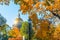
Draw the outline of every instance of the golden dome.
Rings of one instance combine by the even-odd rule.
[[[23,20],[20,18],[20,13],[18,13],[18,17],[16,18],[14,22],[14,26],[18,26],[17,27],[21,25]]]
[[[21,18],[16,18],[14,22],[16,24],[23,21]]]

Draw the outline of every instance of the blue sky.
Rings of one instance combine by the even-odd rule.
[[[19,5],[14,4],[12,1],[11,1],[9,5],[10,6],[4,5],[0,5],[0,11],[1,15],[5,17],[7,20],[7,25],[8,23],[11,27],[14,23],[14,21],[17,16],[19,8],[20,8]],[[28,15],[22,15],[21,13],[21,18],[25,21],[27,21],[28,17]]]

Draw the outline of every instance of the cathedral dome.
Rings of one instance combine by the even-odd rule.
[[[22,20],[23,21],[20,17],[20,13],[18,13],[18,17],[15,19],[14,24],[13,26],[16,27],[20,28],[22,24]]]
[[[23,20],[20,18],[16,18],[14,22],[14,24],[17,24],[22,22]]]

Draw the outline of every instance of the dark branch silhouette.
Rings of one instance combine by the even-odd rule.
[[[52,11],[51,12],[52,14],[60,19],[60,16]]]

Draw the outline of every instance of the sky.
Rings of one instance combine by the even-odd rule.
[[[9,6],[5,5],[0,5],[0,13],[5,19],[6,17],[7,23],[10,27],[11,26],[14,24],[14,21],[18,14],[18,11],[20,7],[18,7],[20,6],[13,3],[15,2],[11,1],[10,2]],[[20,18],[21,16],[22,20],[27,21],[28,17],[27,13],[26,15],[22,15],[20,11]]]

